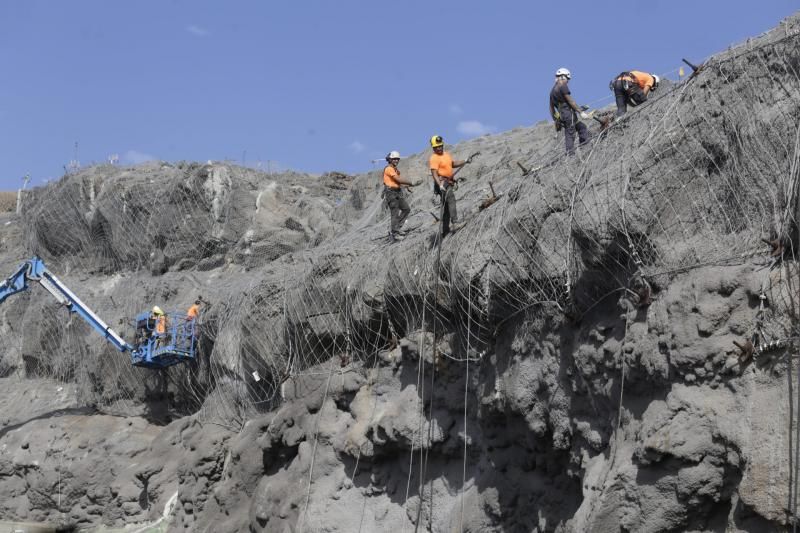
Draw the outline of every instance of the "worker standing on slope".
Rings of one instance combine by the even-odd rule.
[[[584,145],[590,140],[587,126],[579,119],[587,119],[588,115],[576,104],[570,93],[568,82],[571,78],[571,72],[565,68],[559,68],[556,72],[555,83],[551,91],[549,107],[551,116],[555,122],[556,130],[565,129],[565,142],[567,155],[573,155],[575,151],[574,146],[574,141],[576,130],[579,136],[580,145]]]
[[[398,167],[400,160],[400,154],[396,151],[391,151],[386,157],[387,165],[384,169],[383,175],[384,191],[384,196],[390,210],[391,221],[390,224],[390,239],[395,242],[403,239],[405,234],[402,228],[411,209],[403,196],[402,186],[410,187],[420,184],[417,182],[411,182],[402,177]]]
[[[450,154],[444,151],[444,142],[441,136],[435,135],[431,137],[430,142],[433,152],[429,160],[429,165],[434,183],[434,193],[441,195],[443,204],[442,231],[443,237],[451,231],[459,228],[463,225],[458,222],[455,194],[453,188],[455,184],[454,175],[454,169],[461,167],[471,162],[471,158],[465,161],[454,160]],[[452,220],[453,226],[449,225]]]
[[[656,75],[640,71],[633,70],[620,73],[610,84],[610,88],[614,92],[617,108],[616,116],[623,116],[627,111],[627,105],[636,106],[646,101],[650,92],[656,90],[660,82],[660,78]]]

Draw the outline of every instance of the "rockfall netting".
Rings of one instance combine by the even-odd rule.
[[[794,16],[769,33],[710,58],[692,78],[669,86],[602,132],[592,123],[593,142],[565,158],[563,144],[546,124],[470,141],[452,148],[458,158],[480,151],[475,163],[465,168],[457,195],[463,228],[441,240],[427,181],[408,196],[413,212],[406,226],[413,229],[402,243],[387,242],[388,214],[382,204],[378,172],[352,178],[334,172],[320,177],[289,173],[274,175],[222,163],[92,167],[26,194],[21,215],[10,220],[22,235],[4,242],[4,267],[8,272],[35,253],[103,318],[130,338],[132,316],[155,305],[183,312],[199,294],[209,303],[202,312],[197,361],[161,371],[141,370],[36,288],[5,303],[2,372],[77,382],[84,402],[110,410],[147,408],[158,398],[180,413],[194,413],[235,427],[256,412],[274,408],[291,377],[327,363],[331,376],[377,364],[379,355],[405,338],[426,339],[420,347],[442,361],[468,365],[490,350],[507,324],[526,316],[559,314],[577,320],[598,305],[627,298],[635,307],[657,296],[674,274],[704,265],[759,261],[765,265],[765,290],[776,303],[786,299],[789,270],[773,268],[796,250],[800,140],[800,22]],[[797,335],[790,303],[770,307],[760,335],[782,340]],[[402,161],[400,170],[413,177],[426,178],[426,153]],[[439,350],[437,341],[454,333],[456,350]]]

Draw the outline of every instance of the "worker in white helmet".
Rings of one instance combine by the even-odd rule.
[[[410,208],[403,194],[402,187],[410,187],[420,184],[417,182],[413,182],[401,176],[398,166],[401,158],[399,152],[395,151],[391,151],[386,157],[387,164],[383,171],[384,193],[384,197],[390,210],[391,219],[390,226],[390,239],[395,242],[403,239],[405,234],[401,228],[410,212]]]
[[[550,113],[555,123],[556,130],[559,131],[563,128],[565,132],[565,142],[567,155],[573,155],[575,150],[574,145],[574,139],[577,130],[581,146],[589,141],[588,128],[580,119],[587,119],[588,115],[578,106],[571,95],[568,83],[571,78],[571,72],[565,68],[559,68],[555,74],[555,83],[550,94]]]
[[[614,92],[616,101],[617,109],[616,116],[623,116],[627,111],[627,105],[636,106],[646,101],[649,95],[649,93],[657,89],[660,83],[660,79],[657,75],[635,70],[631,70],[619,74],[610,84],[610,89]]]
[[[167,321],[167,316],[159,306],[154,306],[152,309],[152,318],[154,319],[155,325],[154,331],[156,339],[156,349],[166,343],[167,331],[168,326]]]

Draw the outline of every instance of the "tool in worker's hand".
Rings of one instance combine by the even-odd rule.
[[[466,163],[471,163],[472,159],[480,155],[480,152],[476,152],[472,154],[467,158]],[[453,172],[453,176],[452,177],[455,182],[455,177],[458,173],[458,172],[467,165],[462,165],[464,166],[459,167]],[[463,177],[462,180],[458,180],[463,182]]]
[[[458,183],[467,180],[464,178],[460,178],[456,179],[456,176],[460,170],[467,164],[465,164],[455,169],[451,178],[454,184],[455,189],[453,190],[458,190]],[[472,159],[480,155],[480,152],[476,152],[467,157],[466,163],[471,163]]]

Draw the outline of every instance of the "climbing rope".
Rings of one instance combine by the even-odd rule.
[[[373,392],[372,388],[374,384],[374,378],[378,363],[378,354],[376,353],[374,357],[374,361],[371,370],[369,379],[367,385],[367,392]],[[355,485],[355,477],[357,473],[363,446],[359,443],[356,459],[352,473],[350,477],[352,485]],[[373,393],[373,400],[369,418],[366,427],[365,434],[368,432],[374,417],[378,401],[378,395]],[[358,532],[361,533],[363,526],[364,518],[366,509],[367,495],[363,493],[361,515]]]
[[[432,329],[433,339],[430,398],[427,439],[427,445],[424,450],[424,456],[421,449],[421,456],[419,494],[419,501],[414,532],[417,533],[420,525],[420,517],[424,496],[424,486],[427,473],[428,456],[432,445],[433,417],[436,369],[438,358],[437,335],[437,318],[435,314]],[[440,214],[440,225],[437,243],[437,249],[435,262],[433,291],[434,295],[433,303],[435,312],[438,305],[439,289],[441,270],[441,249],[444,236],[444,213],[447,205],[445,196],[443,196]],[[432,485],[433,479],[430,479],[430,506],[428,514],[429,530],[433,512],[433,492]],[[424,404],[424,394],[420,395]]]
[[[331,362],[327,381],[321,405],[316,415],[315,420],[314,439],[311,460],[309,470],[309,478],[307,486],[307,492],[303,512],[299,521],[298,527],[298,531],[302,531],[302,525],[306,516],[307,516],[310,499],[311,488],[313,481],[313,473],[315,462],[315,458],[318,444],[319,424],[320,420],[327,398],[332,377],[333,377],[335,365]]]
[[[792,501],[792,506],[791,510],[794,518],[793,523],[793,533],[796,533],[798,524],[797,516],[798,500],[798,475],[800,475],[800,444],[800,423],[795,423],[795,441],[794,474],[794,495]],[[797,386],[798,385],[796,396],[797,396],[797,404],[795,409],[798,414],[800,414],[800,368],[798,368]],[[792,488],[790,484],[790,497],[791,499]],[[791,432],[791,419],[790,421],[790,434]]]
[[[615,466],[619,444],[621,440],[621,421],[623,409],[624,389],[625,376],[626,372],[625,345],[627,338],[629,322],[629,313],[626,313],[624,335],[619,349],[621,367],[620,372],[620,388],[618,404],[618,412],[614,440],[610,442],[611,448],[609,455],[612,460],[605,470],[602,485],[602,490],[605,491],[608,480],[608,476]],[[591,524],[596,502],[597,501],[594,497],[591,502],[587,520],[587,523]],[[590,390],[588,383],[587,390]]]
[[[466,356],[464,359],[465,365],[464,386],[463,409],[463,436],[464,444],[463,448],[462,469],[461,503],[460,508],[459,531],[463,533],[464,529],[465,490],[466,482],[468,439],[467,421],[468,413],[468,397],[470,352],[471,348],[472,307],[472,299],[471,294],[473,286],[469,283],[467,297],[469,304],[467,316],[467,337]]]
[[[621,366],[620,377],[620,388],[618,408],[617,426],[616,427],[615,440],[619,439],[619,432],[621,428],[621,422],[623,406],[624,388],[626,369],[625,345],[627,338],[629,323],[629,317],[627,312],[626,314],[624,334],[620,349]]]
[[[426,321],[426,314],[427,306],[425,303],[427,296],[427,289],[423,294],[423,302],[421,318],[421,326],[419,340],[419,351],[417,371],[417,389],[419,393],[418,429],[417,434],[421,442],[422,434],[422,428],[424,413],[424,363],[425,337],[423,333]],[[414,444],[414,438],[412,437],[410,445],[408,473],[407,480],[404,503],[404,508],[407,508],[408,501],[410,493],[411,481],[413,470]],[[403,532],[406,531],[404,522]],[[421,505],[421,497],[420,499],[420,507]]]

